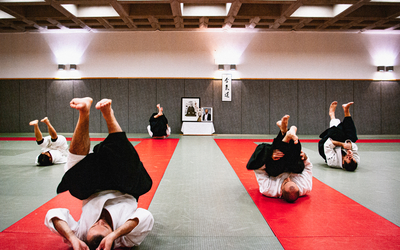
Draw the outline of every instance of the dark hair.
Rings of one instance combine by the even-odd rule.
[[[345,170],[350,171],[355,171],[358,165],[359,164],[355,161],[353,160],[352,159],[350,163],[344,162],[343,167]]]
[[[100,244],[104,237],[103,235],[96,235],[94,236],[93,236],[91,240],[86,240],[85,242],[89,248],[91,250],[96,250]],[[114,248],[115,243],[113,242],[111,249],[115,249]]]
[[[291,186],[288,192],[286,192],[284,188],[282,191],[282,196],[284,200],[290,203],[293,203],[298,199],[299,195],[299,190],[295,191],[295,187]]]
[[[44,154],[40,154],[38,157],[38,165],[41,166],[48,166],[54,164],[50,161],[50,157],[48,155]]]

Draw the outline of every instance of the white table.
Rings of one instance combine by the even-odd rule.
[[[182,131],[184,135],[211,135],[215,132],[213,122],[183,122],[182,125],[181,131]]]

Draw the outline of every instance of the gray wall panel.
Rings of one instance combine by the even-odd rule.
[[[18,80],[4,80],[0,82],[0,131],[1,132],[19,132],[20,126],[20,104],[19,106],[20,100],[20,85]]]
[[[323,132],[326,128],[324,123],[325,117],[325,81],[321,80],[316,81],[312,81],[300,80],[298,83],[298,97],[299,95],[298,101],[299,105],[298,106],[298,123],[297,125],[299,134],[306,134],[304,135],[317,134]],[[297,124],[289,123],[289,126]]]
[[[47,126],[43,123],[40,122],[40,120],[47,116],[46,92],[46,80],[20,80],[20,96],[24,99],[20,103],[20,132],[34,132],[33,127],[29,125],[29,122],[33,120],[39,120],[39,127],[43,134],[48,132]],[[51,117],[49,117],[50,121],[53,122]]]
[[[93,101],[91,108],[89,124],[89,133],[95,133],[100,131],[100,126],[102,117],[100,113],[95,108],[95,104],[100,100],[101,84],[101,79],[88,79],[86,80],[73,80],[74,86],[73,94],[74,98],[92,97]],[[79,111],[73,109],[74,117],[74,125],[75,127],[79,117]]]
[[[128,86],[129,81],[126,79],[101,79],[101,99],[107,98],[108,99],[112,99],[112,107],[114,111],[114,114],[117,120],[123,131],[128,131],[129,115],[130,115],[129,108],[129,84]],[[100,123],[101,133],[108,133],[107,125],[103,118],[101,118]]]
[[[382,105],[381,110],[382,110],[381,114],[382,118],[382,134],[396,134],[400,133],[400,82],[399,81],[395,82],[381,82],[382,94]]]
[[[152,113],[157,112],[157,80],[153,79],[130,79],[129,82],[129,113],[130,111],[129,120],[129,133],[147,133],[147,127],[149,124],[149,120]]]
[[[181,97],[184,97],[184,85],[185,83],[183,79],[158,79],[157,82],[157,103],[160,103],[163,108],[164,108],[166,117],[167,117],[172,133],[181,133],[181,124],[182,126],[181,117]]]
[[[290,115],[289,125],[298,125],[297,113],[298,115],[298,85],[297,80],[270,80],[270,118],[269,122],[270,126],[270,134],[276,134],[279,132],[279,128],[277,127],[276,122],[282,118],[286,114]]]
[[[349,102],[354,101],[354,85],[353,81],[339,80],[330,80],[326,82],[326,102],[324,107],[325,111],[324,119],[325,127],[328,128],[330,119],[329,116],[329,108],[330,104],[334,101],[338,101],[338,106],[335,113],[337,119],[343,120],[344,116],[344,111],[341,105]],[[353,111],[353,106],[350,110],[353,118],[357,115]]]
[[[74,131],[73,109],[71,109],[69,104],[73,97],[73,81],[65,80],[48,80],[46,84],[47,84],[47,115],[56,131],[59,133],[63,133],[65,132],[70,133]]]
[[[242,133],[255,134],[269,134],[269,82],[265,80],[243,80],[242,83]]]
[[[381,103],[380,82],[370,81],[354,81],[354,88],[355,96],[354,101],[355,103],[350,111],[350,112],[354,111],[354,116],[352,114],[355,125],[357,129],[357,134],[380,134],[382,130],[381,129]]]
[[[47,115],[58,132],[73,132],[78,116],[78,112],[70,108],[69,103],[73,97],[91,96],[94,100],[91,114],[90,133],[108,132],[102,114],[93,107],[102,98],[112,98],[117,119],[125,131],[135,133],[145,133],[149,117],[156,109],[156,104],[161,103],[174,133],[181,133],[181,97],[196,96],[201,97],[201,106],[213,106],[214,124],[217,134],[277,134],[276,122],[285,114],[291,115],[289,125],[295,124],[299,127],[299,134],[318,134],[329,126],[328,107],[333,100],[339,101],[336,117],[343,120],[342,104],[351,101],[356,102],[350,110],[359,134],[399,134],[400,90],[399,82],[363,80],[329,80],[325,81],[315,80],[232,80],[233,97],[231,102],[222,102],[221,79],[210,80],[200,79],[95,79],[69,80],[0,80],[0,133],[34,132],[28,124],[30,120],[46,117]],[[47,128],[39,123],[43,132],[47,132]]]
[[[223,134],[240,134],[242,130],[241,127],[241,81],[232,80],[232,96],[231,101],[222,101],[222,80],[214,80],[213,83],[214,95],[213,99],[214,107],[213,114],[214,112],[214,120],[213,120],[216,133]]]
[[[184,92],[185,97],[200,97],[200,103],[202,107],[212,107],[213,105],[213,87],[212,80],[204,79],[187,79],[189,80],[185,80],[185,94]]]

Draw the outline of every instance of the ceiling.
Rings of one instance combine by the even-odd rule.
[[[400,30],[400,3],[393,0],[377,0],[373,1],[367,0],[262,0],[257,1],[247,0],[216,0],[201,1],[191,0],[147,1],[137,0],[133,1],[125,0],[0,0],[0,33],[31,32],[61,30],[114,31],[187,31],[223,30],[266,31],[303,31],[362,32],[370,30],[389,31]]]

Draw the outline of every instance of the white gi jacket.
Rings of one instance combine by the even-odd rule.
[[[343,168],[342,161],[343,163],[342,156],[342,152],[341,154],[342,147],[338,146],[335,146],[332,142],[331,138],[329,138],[324,144],[324,150],[326,158],[327,165],[334,168]],[[358,146],[354,143],[349,140],[346,140],[346,142],[350,141],[352,146],[353,158],[358,164],[360,161],[360,157],[358,153]]]
[[[49,210],[46,215],[45,220],[45,225],[53,232],[58,234],[51,219],[56,217],[66,222],[78,238],[85,241],[88,230],[95,223],[96,223],[100,216],[103,208],[107,209],[111,216],[114,230],[115,230],[124,224],[127,220],[137,218],[139,219],[139,223],[131,232],[126,235],[122,236],[115,240],[115,248],[122,247],[132,247],[140,244],[152,229],[154,222],[153,216],[147,209],[137,208],[137,202],[135,198],[128,194],[124,194],[118,191],[112,190],[108,190],[93,194],[88,199],[83,200],[82,213],[79,221],[75,221],[73,217],[69,214],[69,210],[64,208],[58,208]]]
[[[304,161],[305,167],[302,173],[299,174],[295,173],[289,173],[285,172],[275,177],[270,177],[265,171],[265,165],[259,169],[254,170],[259,186],[259,192],[268,197],[281,198],[282,194],[281,186],[284,180],[289,177],[294,183],[296,183],[299,189],[300,196],[304,196],[312,190],[312,163],[308,160]]]
[[[66,138],[62,135],[58,135],[58,139],[54,142],[51,141],[51,136],[47,136],[43,137],[44,140],[42,144],[38,145],[41,147],[41,152],[45,152],[49,151],[52,157],[53,164],[61,164],[66,162],[68,153],[68,146]],[[38,157],[36,157],[36,161],[35,164],[38,165]]]

